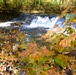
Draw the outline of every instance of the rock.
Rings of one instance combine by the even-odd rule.
[[[69,13],[65,16],[66,20],[70,20],[71,19],[74,17],[76,17],[76,14],[71,14]]]
[[[73,75],[71,70],[69,69],[68,69],[64,72],[68,75]]]

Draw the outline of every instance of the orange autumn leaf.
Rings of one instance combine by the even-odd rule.
[[[65,40],[60,40],[62,41],[58,44],[61,45],[63,47],[70,47],[71,45],[71,39],[63,39]]]
[[[54,31],[52,29],[50,30],[44,35],[42,35],[42,37],[43,39],[51,37],[54,33]]]
[[[45,45],[43,48],[42,46],[42,55],[43,53],[46,57],[47,56],[49,55],[49,51],[46,47]]]
[[[71,36],[70,34],[70,38],[73,42],[76,38],[76,34],[72,34]]]
[[[52,73],[53,73],[51,69],[47,71],[47,73],[48,75],[52,75]]]
[[[47,75],[62,75],[55,69],[50,69],[47,71]]]
[[[42,39],[46,39],[47,38],[46,35],[42,35],[40,39],[41,40]]]
[[[30,44],[29,50],[30,52],[34,52],[38,50],[37,44],[34,42]]]
[[[76,14],[76,8],[72,13]]]
[[[73,34],[71,35],[67,38],[60,41],[59,45],[61,45],[63,47],[70,47],[71,45],[71,41],[74,41],[76,38],[76,34]]]
[[[41,52],[37,52],[39,51],[35,52],[32,54],[31,53],[31,57],[35,60],[38,60],[41,56]]]
[[[21,53],[23,59],[24,58],[27,56],[28,56],[29,52],[26,50]]]

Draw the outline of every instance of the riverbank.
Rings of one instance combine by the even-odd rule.
[[[20,13],[1,13],[0,11],[0,22],[3,22],[12,20],[12,19],[17,17],[22,13],[18,12]]]

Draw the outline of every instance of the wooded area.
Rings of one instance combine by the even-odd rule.
[[[59,13],[64,10],[68,3],[69,4],[75,6],[76,7],[76,0],[0,0],[0,12],[12,12],[13,11],[13,12],[28,11],[28,12],[31,12],[33,10],[39,11],[40,10],[40,11],[44,11],[46,14],[47,12],[56,12],[56,13]],[[47,11],[47,12],[46,11]]]

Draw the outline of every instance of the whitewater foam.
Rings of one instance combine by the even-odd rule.
[[[0,23],[0,27],[6,27],[11,26],[12,22],[13,24],[14,22],[9,21],[7,22],[2,22]]]

